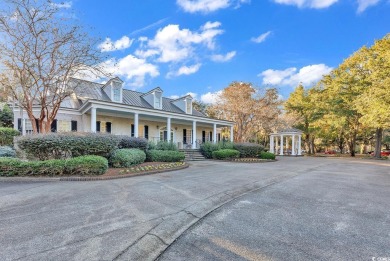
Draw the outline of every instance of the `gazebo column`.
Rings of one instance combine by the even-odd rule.
[[[283,155],[283,145],[284,147],[283,142],[284,142],[283,135],[279,136],[281,137],[280,140],[280,154],[278,155]]]
[[[301,135],[299,135],[298,138],[298,154],[299,156],[302,155],[301,146]]]
[[[230,128],[230,140],[233,144],[234,138],[234,128],[232,125]]]
[[[274,136],[271,135],[270,138],[270,152],[273,153],[274,153]]]
[[[291,155],[296,155],[295,150],[295,135],[292,135],[292,151]]]

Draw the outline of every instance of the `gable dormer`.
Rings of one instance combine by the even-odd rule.
[[[170,102],[172,103],[180,109],[187,114],[192,114],[192,101],[193,99],[191,95],[187,95],[185,96],[172,101]]]
[[[154,109],[158,109],[161,110],[162,108],[162,98],[163,92],[161,88],[159,87],[156,88],[142,95],[141,97],[149,103]]]
[[[117,77],[111,79],[103,86],[103,90],[107,95],[110,99],[111,101],[115,102],[122,103],[123,99],[123,81]]]

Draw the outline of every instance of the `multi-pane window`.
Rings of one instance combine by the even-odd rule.
[[[155,108],[157,108],[157,109],[161,107],[160,100],[160,99],[156,97],[155,100]]]
[[[191,105],[192,105],[190,100],[187,100],[186,103],[186,113],[189,114],[191,113]]]
[[[57,132],[70,132],[71,130],[71,121],[59,120],[57,122]]]
[[[113,89],[113,100],[117,102],[120,102],[120,96],[121,92],[120,88],[117,87]]]

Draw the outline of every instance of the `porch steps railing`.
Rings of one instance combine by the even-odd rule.
[[[182,149],[178,151],[180,151],[184,153],[185,155],[185,161],[199,161],[206,160],[204,156],[201,153],[199,149]]]

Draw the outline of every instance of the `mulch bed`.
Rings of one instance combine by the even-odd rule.
[[[220,161],[236,163],[261,163],[274,162],[278,160],[274,159],[276,160],[268,159],[250,158],[234,158],[236,159],[224,160],[214,160],[216,161]]]

